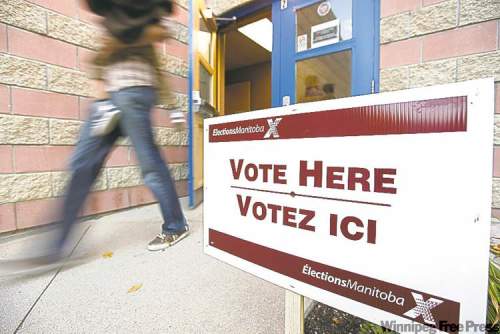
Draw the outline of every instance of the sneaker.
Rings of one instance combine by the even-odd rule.
[[[155,237],[148,245],[148,250],[153,251],[163,250],[174,245],[189,235],[189,228],[186,224],[185,231],[174,234],[167,234],[162,232]]]
[[[108,134],[114,130],[121,116],[121,112],[115,105],[108,101],[104,102],[98,103],[97,107],[96,118],[92,120],[91,127],[91,136],[103,136]]]

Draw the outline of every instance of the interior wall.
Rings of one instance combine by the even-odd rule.
[[[267,62],[233,70],[226,72],[226,86],[237,83],[248,81],[251,83],[251,110],[257,110],[270,108],[272,103],[271,92],[271,62]]]

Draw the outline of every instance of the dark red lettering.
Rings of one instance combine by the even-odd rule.
[[[243,162],[242,158],[238,160],[238,164],[236,167],[235,162],[235,160],[234,159],[230,159],[230,163],[234,179],[239,179],[241,173]]]
[[[301,214],[305,216],[299,224],[299,228],[304,230],[313,231],[314,233],[315,229],[315,226],[309,225],[308,224],[315,216],[315,212],[313,211],[303,209],[299,209],[299,214]]]
[[[263,172],[263,182],[268,182],[269,177],[268,176],[269,172],[273,167],[273,165],[269,164],[260,164],[259,167]]]
[[[278,211],[280,211],[282,207],[278,205],[270,204],[267,205],[271,212],[271,220],[273,223],[277,223],[277,215]]]
[[[362,191],[369,192],[370,190],[370,186],[368,180],[370,176],[370,172],[368,169],[355,167],[352,167],[348,169],[348,190],[356,190],[356,184],[360,184],[362,188]]]
[[[297,224],[293,221],[295,221],[296,215],[295,217],[296,209],[295,208],[287,207],[283,207],[283,225],[289,226],[292,227],[297,227]]]
[[[395,176],[397,171],[394,169],[388,169],[376,168],[374,171],[375,175],[374,186],[374,192],[383,193],[396,194],[397,190],[395,187],[388,187],[385,185],[394,185],[395,181],[395,177],[386,177],[389,176]]]
[[[247,164],[245,168],[245,177],[250,181],[255,181],[258,177],[258,169],[256,165],[254,164]],[[252,175],[251,173],[252,171]]]
[[[267,210],[265,204],[261,202],[255,202],[253,206],[253,214],[257,220],[263,220],[266,218],[267,214]],[[259,215],[258,210],[260,208],[260,213]]]
[[[287,166],[285,165],[275,165],[274,168],[274,177],[273,179],[274,183],[279,184],[287,184],[287,181],[285,177],[286,175],[286,170]]]
[[[376,230],[376,226],[377,222],[374,220],[368,220],[367,235],[367,242],[372,244],[376,244],[376,235],[377,237]]]
[[[330,235],[337,236],[337,232],[338,228],[337,229],[338,221],[338,215],[334,214],[330,214]]]
[[[314,183],[314,187],[321,187],[322,185],[322,174],[323,162],[321,161],[315,161],[314,164],[314,168],[312,169],[308,169],[307,164],[308,166],[308,161],[302,161],[301,159],[300,164],[300,173],[299,182],[300,186],[308,186],[307,178],[309,177],[313,177]]]
[[[361,228],[365,227],[364,226],[361,220],[358,218],[351,216],[347,217],[345,217],[342,221],[340,225],[341,233],[348,239],[353,241],[357,241],[363,238],[364,234],[363,232],[359,232],[351,233],[349,230],[349,225],[352,224],[356,225],[356,227]]]
[[[251,200],[251,198],[250,196],[246,196],[244,204],[242,198],[242,196],[241,195],[237,195],[238,203],[241,215],[244,216],[246,216],[247,215]]]
[[[343,183],[337,183],[334,181],[340,181],[342,182],[344,170],[345,170],[344,167],[327,167],[327,173],[326,186],[327,188],[338,189],[345,189],[345,187]]]

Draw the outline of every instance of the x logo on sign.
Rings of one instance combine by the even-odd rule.
[[[431,312],[431,310],[442,303],[444,301],[434,298],[430,298],[425,302],[422,295],[417,293],[412,292],[413,297],[417,305],[416,307],[409,311],[404,314],[406,316],[415,319],[420,316],[424,317],[423,318],[425,323],[433,325],[437,325],[436,324],[435,320]]]
[[[277,118],[273,121],[272,119],[268,119],[267,121],[269,126],[269,130],[267,132],[264,137],[265,139],[273,137],[274,138],[279,138],[278,128],[277,130],[277,128],[282,119],[283,118]]]

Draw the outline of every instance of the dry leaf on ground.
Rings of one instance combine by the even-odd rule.
[[[103,252],[102,257],[106,259],[106,258],[110,258],[112,257],[114,253],[110,251],[104,253]]]
[[[128,289],[128,293],[132,293],[137,291],[142,288],[143,284],[137,284],[135,285],[134,285],[130,288]]]

